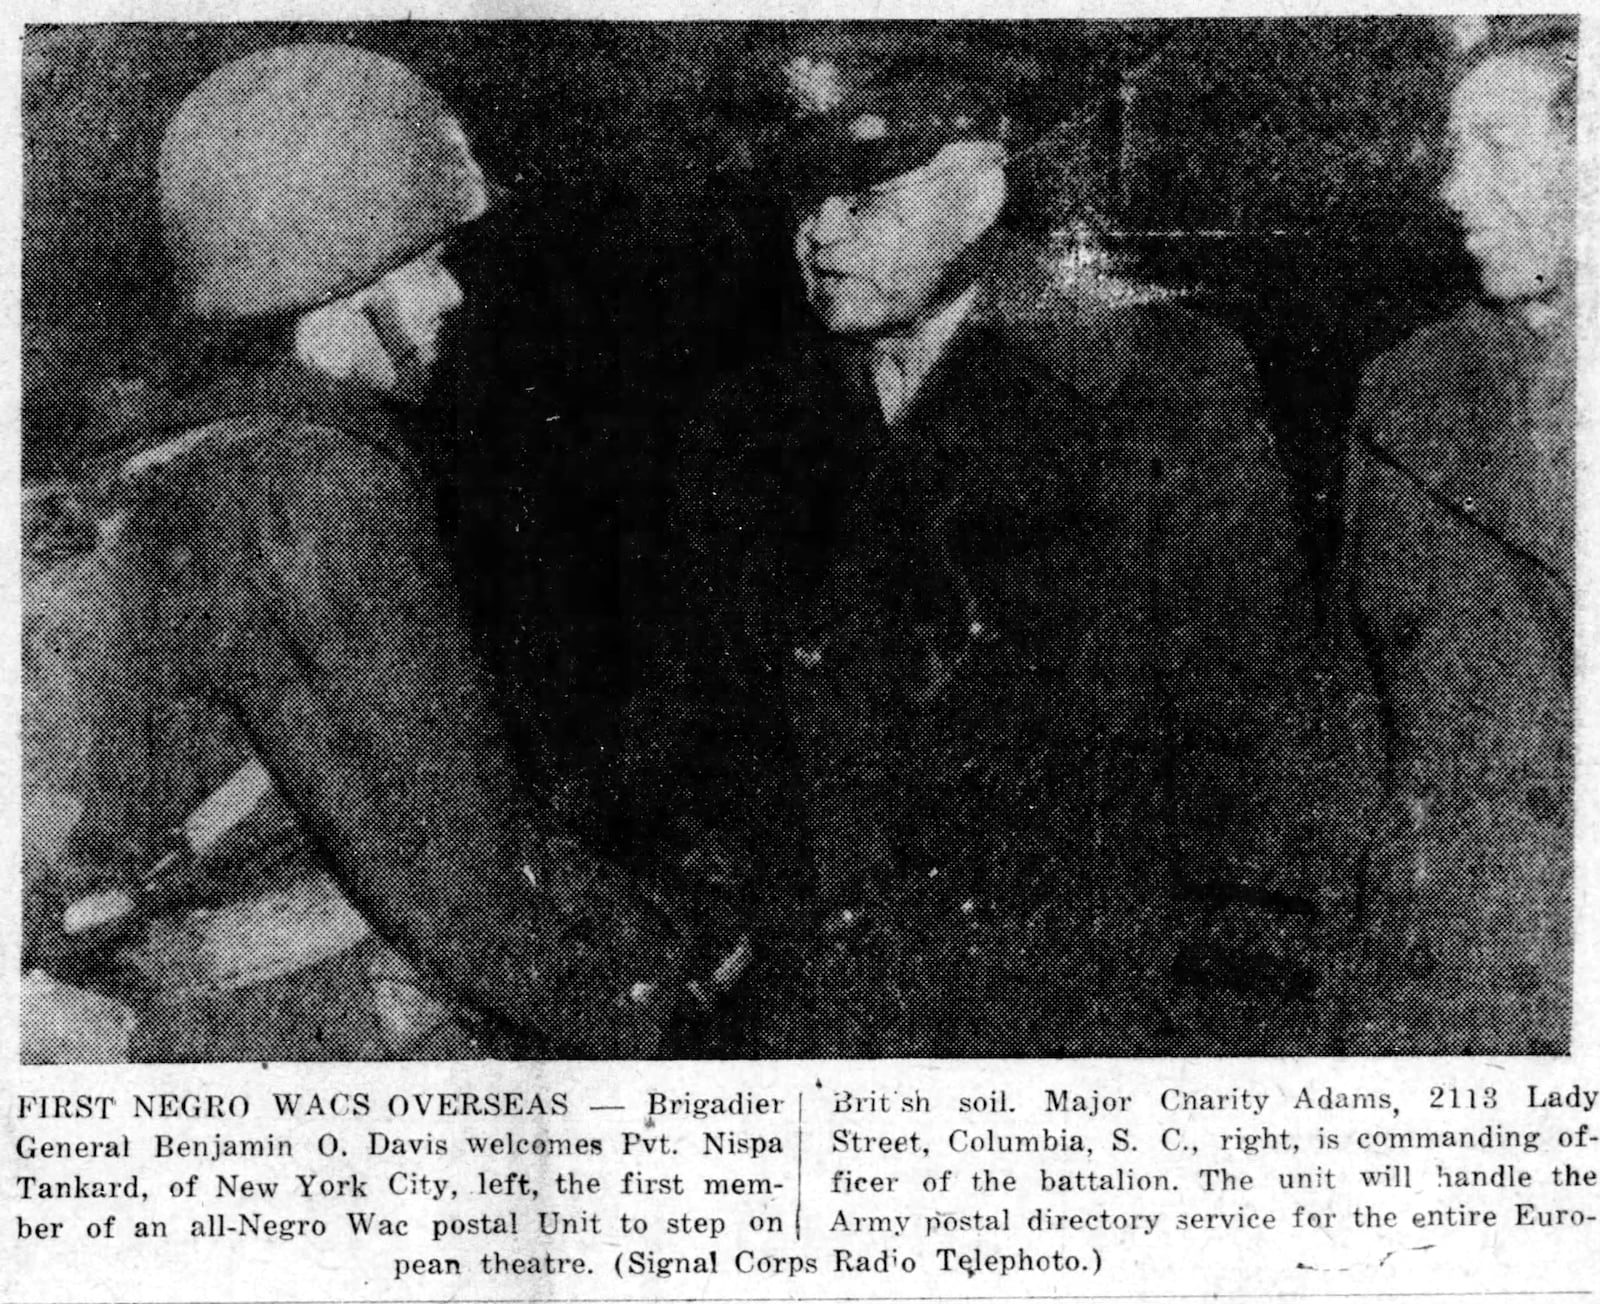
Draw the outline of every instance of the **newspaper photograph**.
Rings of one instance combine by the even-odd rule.
[[[1595,1042],[1592,889],[1577,882],[1591,821],[1586,484],[1578,393],[1591,338],[1592,21],[1535,7],[1107,4],[976,12],[933,5],[234,6],[115,1],[23,8],[12,25],[7,409],[0,850],[20,870],[0,946],[3,1304],[432,1301],[1582,1298],[1600,1281],[1600,1049]]]

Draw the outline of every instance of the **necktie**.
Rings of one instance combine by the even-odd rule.
[[[911,395],[911,367],[909,355],[909,340],[878,341],[874,346],[872,354],[872,376],[886,424],[894,424],[908,405]]]

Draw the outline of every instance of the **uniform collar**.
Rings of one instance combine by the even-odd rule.
[[[873,352],[891,358],[901,365],[913,368],[919,367],[924,374],[939,358],[974,307],[979,295],[980,286],[974,283],[909,332],[875,340],[871,346]]]
[[[292,360],[274,366],[223,371],[197,390],[168,398],[157,426],[167,438],[184,431],[232,419],[274,413],[343,432],[388,454],[414,474],[419,471],[418,452],[401,413],[380,395],[363,386],[325,376]]]
[[[1053,382],[1067,385],[1083,400],[1099,407],[1115,401],[1146,344],[1146,315],[1138,308],[1101,302],[1086,295],[1067,294],[1053,283],[1038,247],[1014,235],[996,233],[982,256],[982,272],[972,287],[944,310],[930,335],[940,340],[935,359],[922,377],[921,393],[924,397],[951,368],[960,366],[974,348],[995,348],[1036,368]],[[825,336],[824,351],[832,356],[853,392],[861,383],[863,345]],[[858,397],[864,403],[871,384],[861,387]]]
[[[869,350],[875,370],[886,365],[898,374],[896,378],[902,397],[896,414],[885,413],[886,419],[895,420],[913,407],[925,383],[945,356],[953,340],[971,313],[979,296],[980,286],[975,283],[910,332],[873,340]]]
[[[1550,465],[1529,427],[1541,415],[1534,407],[1574,381],[1573,325],[1570,313],[1553,318],[1546,330],[1534,331],[1520,313],[1477,301],[1465,305],[1419,360],[1421,373],[1408,370],[1399,382],[1422,388],[1420,393],[1395,395],[1394,402],[1416,401],[1427,417],[1372,432],[1382,459],[1398,465],[1446,504],[1459,519],[1474,522],[1486,535],[1534,557],[1570,580],[1573,568],[1570,523],[1557,517],[1571,511],[1560,493],[1550,493],[1549,477],[1572,472]]]

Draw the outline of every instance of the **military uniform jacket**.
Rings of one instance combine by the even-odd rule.
[[[885,429],[860,357],[824,340],[728,385],[686,439],[681,505],[685,685],[670,696],[688,704],[670,774],[709,820],[770,847],[773,829],[802,828],[821,906],[940,893],[954,910],[1029,910],[1041,900],[1191,901],[1198,928],[1243,929],[1248,948],[1275,949],[1279,922],[1323,918],[1347,885],[1350,794],[1335,781],[1330,718],[1300,709],[1315,689],[1311,605],[1280,471],[1269,444],[1249,362],[1238,340],[1206,319],[1170,304],[1017,319],[982,306],[964,326],[902,420]],[[1149,964],[1168,982],[1177,930],[1161,924]],[[758,895],[799,919],[792,897],[766,882]]]
[[[1516,320],[1475,302],[1374,362],[1365,378],[1353,441],[1345,569],[1353,613],[1372,659],[1389,731],[1391,809],[1373,853],[1370,921],[1375,975],[1355,1032],[1358,1047],[1407,1053],[1533,1053],[1563,1050],[1569,1038],[1572,892],[1573,362],[1570,318],[1546,344]]]
[[[524,804],[438,548],[427,494],[393,426],[374,400],[291,368],[222,385],[172,410],[147,473],[130,476],[123,505],[99,524],[98,546],[73,566],[30,586],[25,744],[36,812],[30,843],[44,845],[51,790],[76,811],[56,850],[72,865],[152,862],[162,835],[251,754],[265,766],[336,882],[376,931],[419,969],[427,987],[534,1045],[592,1054],[645,1053],[653,1044],[652,1017],[616,1008],[632,980],[671,972],[672,947],[620,907],[600,937],[582,936],[607,880],[562,854]],[[613,971],[614,945],[632,953],[640,973]]]

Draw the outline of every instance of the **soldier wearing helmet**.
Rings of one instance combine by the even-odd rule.
[[[169,401],[145,447],[102,470],[97,493],[40,508],[27,593],[26,820],[34,962],[117,994],[138,1013],[129,1053],[155,1060],[448,1056],[487,1044],[511,1051],[630,1057],[660,1051],[677,1002],[683,945],[673,919],[556,829],[521,792],[439,548],[428,496],[396,406],[421,397],[461,290],[441,259],[442,242],[489,207],[489,190],[458,123],[434,92],[401,64],[356,48],[311,44],[267,49],[219,69],[184,101],[168,127],[158,160],[162,218],[184,315],[225,343],[201,384]],[[66,936],[110,937],[87,962]]]

